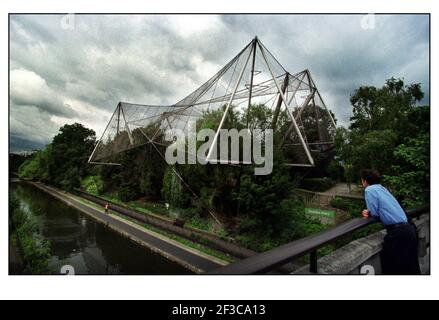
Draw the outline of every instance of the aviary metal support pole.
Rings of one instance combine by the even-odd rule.
[[[315,100],[313,95],[312,100],[311,98],[314,108],[314,116],[316,121],[318,137],[319,141],[322,141],[322,135],[321,128],[319,124],[320,114],[318,108],[320,106],[316,106]],[[317,90],[315,89],[315,85],[312,81],[310,73],[308,69],[306,71],[306,76],[307,74],[308,81],[314,90]]]
[[[276,79],[266,57],[264,50],[258,43],[260,49],[262,53],[265,63],[266,63],[271,75],[280,95],[285,106],[292,120],[294,126],[299,137],[301,143],[304,149],[310,163],[310,164],[314,165],[314,161],[307,146],[301,133],[294,117],[294,116],[290,110],[285,97],[281,90],[278,83],[277,84]]]
[[[110,163],[100,162],[88,162],[91,164],[104,165],[117,166],[121,166],[121,164],[119,163],[112,163],[108,162]]]
[[[252,61],[251,75],[249,91],[249,98],[247,112],[247,120],[246,118],[247,123],[247,127],[248,127],[249,121],[249,116],[251,104],[252,95],[253,83],[254,75],[255,69],[254,71],[255,65],[256,53],[256,49],[257,37],[255,37],[255,39],[253,41],[252,50],[253,54]]]
[[[126,120],[125,115],[123,108],[121,108],[122,115],[125,123],[125,127],[127,131],[131,146],[132,144],[133,146],[134,142],[131,134],[131,132],[128,125]]]
[[[214,219],[218,224],[219,226],[223,226],[223,225],[213,212],[196,194],[189,185],[175,168],[174,166],[169,164],[166,160],[165,156],[160,151],[154,142],[145,134],[141,128],[139,128],[140,132],[144,135],[149,142],[155,149],[158,154],[176,175],[188,190],[197,200],[201,202],[201,204],[205,206],[209,213]]]
[[[199,88],[188,96],[186,97],[182,100],[175,104],[177,106],[181,104],[181,102],[185,100],[199,89],[209,83],[210,83],[197,97],[192,99],[188,106],[196,104],[196,103],[202,94],[208,91],[211,87],[216,81],[218,79],[227,72],[227,71],[233,63],[235,63],[237,59],[241,56],[243,52],[245,52],[250,45],[252,45],[253,40],[252,40],[226,65],[219,71],[210,79]]]
[[[120,123],[120,109],[121,107],[119,103],[118,109],[117,124],[117,136],[119,133],[120,124],[119,126]]]
[[[107,124],[101,136],[101,137],[95,147],[93,151],[88,160],[88,163],[92,163],[91,159],[92,159],[95,153],[103,138],[105,133],[107,130],[111,122],[111,120],[115,115],[119,108],[120,105],[120,101],[119,103],[115,110],[110,118],[110,120]]]
[[[316,90],[319,97],[322,102],[325,109],[328,113],[332,123],[335,129],[337,128],[336,124],[332,116],[325,103],[318,90]],[[313,86],[316,87],[312,77],[309,71],[310,70],[306,70],[309,78]]]
[[[216,144],[219,134],[224,122],[227,115],[232,102],[240,83],[244,72],[249,60],[251,54],[253,50],[251,50],[247,57],[245,62],[241,70],[238,78],[233,91],[226,108],[218,128],[215,135],[212,143],[209,149],[208,156],[207,154],[206,160],[209,161],[213,148],[216,147]]]
[[[297,86],[292,93],[290,98],[288,102],[288,105],[290,105],[300,87],[301,83],[303,80],[305,76],[305,74],[303,74],[301,78],[302,79],[297,78],[295,78],[299,80],[299,84],[298,82]]]
[[[302,105],[299,109],[295,117],[294,117],[296,121],[301,117],[301,115],[306,107],[307,107],[309,103],[313,98],[315,93],[315,89],[313,88],[311,88],[311,93],[307,96],[306,100],[302,103]],[[294,123],[290,125],[290,126],[286,132],[281,143],[281,145],[283,145],[286,139],[291,133],[294,128]]]
[[[272,128],[274,131],[277,124],[279,114],[281,105],[282,105],[282,98],[279,96],[277,103],[276,108],[274,112],[272,123]],[[290,74],[286,73],[282,89],[283,94],[285,94],[286,91],[288,86],[289,79],[289,75]]]

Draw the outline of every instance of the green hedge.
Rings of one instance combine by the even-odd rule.
[[[100,195],[103,191],[103,183],[102,178],[98,175],[91,175],[93,176],[88,176],[81,181],[81,187],[87,192],[94,195]]]
[[[330,178],[326,177],[322,178],[311,178],[303,179],[301,185],[302,188],[307,190],[320,192],[321,191],[325,191],[335,184]]]
[[[365,208],[365,204],[363,200],[345,199],[346,198],[336,197],[330,201],[330,205],[334,208],[335,208],[349,212],[350,216],[353,217],[360,217],[361,215],[361,211]]]
[[[340,197],[336,197],[332,199],[331,198],[330,205],[334,208],[336,208],[342,210],[348,211],[352,205],[350,201],[342,198]]]

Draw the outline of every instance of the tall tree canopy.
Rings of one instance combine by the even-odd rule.
[[[24,163],[20,168],[20,172],[21,176],[27,177],[43,181],[68,190],[79,186],[81,178],[87,175],[88,166],[87,165],[87,159],[94,147],[96,140],[95,132],[78,123],[70,125],[67,124],[60,128],[59,133],[53,138],[52,143],[47,146],[45,150],[39,151],[30,159]]]
[[[391,78],[387,80],[384,86],[380,88],[369,86],[359,87],[351,97],[353,112],[349,129],[340,129],[336,140],[338,155],[345,165],[345,173],[348,181],[358,181],[358,173],[363,168],[375,168],[384,175],[384,181],[406,206],[413,206],[427,202],[429,198],[429,139],[429,106],[418,106],[424,95],[419,84],[406,85],[402,79]]]

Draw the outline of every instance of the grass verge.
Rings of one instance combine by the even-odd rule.
[[[226,262],[231,263],[235,261],[235,258],[227,254],[214,249],[207,246],[190,240],[159,228],[150,225],[139,221],[135,219],[128,217],[114,211],[109,211],[113,214],[121,218],[136,224],[137,225],[146,229],[157,233],[168,238],[178,242],[191,248]],[[102,211],[102,207],[88,200],[75,196],[70,195],[75,199],[80,202],[97,210]]]

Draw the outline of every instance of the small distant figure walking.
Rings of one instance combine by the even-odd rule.
[[[108,214],[109,206],[108,202],[107,204],[106,202],[104,209],[105,207],[105,213]]]

